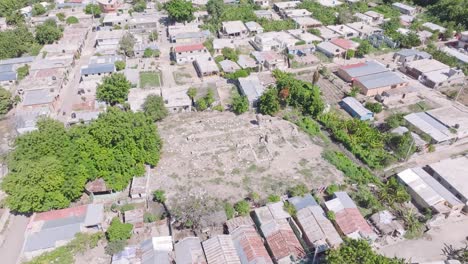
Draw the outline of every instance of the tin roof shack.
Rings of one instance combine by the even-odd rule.
[[[417,60],[426,59],[432,59],[432,55],[426,52],[417,50],[415,49],[403,49],[399,51],[394,53],[393,59],[398,62],[402,64],[413,61]]]
[[[467,186],[468,178],[468,156],[461,156],[456,158],[443,160],[436,163],[430,164],[424,168],[425,170],[448,190],[465,204],[465,212],[468,208],[468,184]]]
[[[35,109],[25,110],[18,109],[16,113],[15,120],[15,128],[17,133],[21,135],[22,134],[33,131],[37,130],[37,126],[36,125],[38,120],[45,117],[48,117],[51,111],[48,107],[40,107]]]
[[[123,218],[125,223],[130,223],[136,226],[136,225],[144,223],[143,222],[144,208],[137,208],[135,209],[129,210],[124,212],[123,214],[124,214]]]
[[[218,235],[214,237],[207,240],[202,243],[208,264],[240,264],[241,262],[233,242],[231,235]]]
[[[26,258],[31,258],[56,248],[67,243],[73,239],[78,232],[91,232],[101,230],[101,225],[104,220],[104,210],[102,204],[90,204],[76,207],[33,214],[28,224],[23,252]]]
[[[454,57],[460,61],[460,62],[468,64],[468,56],[466,53],[462,53],[462,52],[453,48],[447,47],[443,47],[442,50],[444,52],[448,55]]]
[[[255,51],[251,53],[254,57],[257,62],[260,66],[261,70],[265,69],[271,71],[276,70],[274,69],[284,70],[288,68],[288,65],[286,60],[285,59],[283,54],[281,54],[271,51],[267,51],[261,52]]]
[[[254,214],[254,220],[261,231],[261,233],[266,240],[269,252],[273,258],[273,261],[277,263],[290,263],[291,259],[298,260],[302,259],[305,255],[304,251],[301,245],[289,223],[291,217],[283,208],[283,203],[281,202],[267,204],[266,206],[255,209]]]
[[[12,64],[8,64],[4,65],[0,65],[0,85],[4,87],[12,85],[16,82],[17,78],[17,73],[14,69]]]
[[[409,84],[402,78],[396,73],[388,71],[389,72],[384,72],[365,76],[357,77],[354,84],[361,89],[361,93],[367,96],[374,96],[382,93],[389,90],[402,88]]]
[[[205,48],[203,44],[199,43],[197,44],[196,44],[177,46],[172,49],[173,56],[178,64],[182,64],[195,61],[198,55],[207,54],[208,54],[208,50]]]
[[[381,211],[374,214],[370,217],[371,222],[375,225],[380,232],[381,234],[390,236],[399,237],[403,236],[405,234],[405,230],[404,227],[401,222],[397,221],[394,215],[389,212],[388,210],[383,210],[385,211]]]
[[[240,216],[238,217],[237,217],[227,220],[225,224],[227,228],[228,232],[232,232],[237,228],[241,226],[253,226],[255,225],[251,217],[247,216]]]
[[[438,121],[443,124],[449,129],[451,134],[455,134],[458,139],[462,139],[463,138],[468,137],[468,110],[466,107],[459,105],[453,105],[451,106],[443,107],[426,111],[427,114]]]
[[[114,264],[126,264],[130,263],[153,264],[168,264],[172,263],[171,253],[173,249],[173,244],[171,236],[163,236],[159,237],[154,237],[146,240],[137,245],[125,247],[123,251],[113,255],[111,263]]]
[[[342,66],[338,68],[337,75],[347,82],[353,82],[356,78],[369,75],[385,72],[390,71],[384,65],[374,60],[370,61],[367,61],[363,63],[358,63],[346,65]]]
[[[366,221],[353,201],[346,192],[334,192],[334,199],[325,202],[325,205],[328,211],[331,211],[335,213],[335,221],[338,227],[343,234],[350,238],[357,239],[366,239],[375,240],[377,236],[372,229],[372,228]]]
[[[251,107],[255,107],[257,103],[258,100],[265,90],[266,89],[264,85],[262,85],[259,79],[256,75],[250,75],[250,76],[243,78],[239,78],[238,81],[239,91],[240,89],[241,94],[246,96],[248,100]]]
[[[414,7],[401,3],[397,2],[392,4],[392,7],[400,11],[400,13],[408,15],[412,15],[412,16],[416,14],[417,13],[417,9]]]
[[[406,63],[404,68],[400,70],[413,77],[417,78],[420,82],[429,87],[434,88],[446,85],[451,84],[462,82],[466,79],[462,71],[454,68],[452,69],[447,65],[433,59],[423,59]]]
[[[358,101],[353,97],[346,97],[340,102],[340,106],[353,117],[358,119],[361,120],[373,120],[374,117],[374,113],[366,108]]]
[[[315,248],[318,253],[326,250],[330,248],[337,248],[343,241],[331,222],[326,216],[324,211],[316,202],[310,194],[307,194],[303,197],[293,197],[288,200],[296,209],[297,213],[295,219],[302,232],[303,237],[310,248]]]
[[[230,21],[222,22],[222,28],[220,34],[222,36],[225,38],[242,38],[248,35],[248,30],[245,26],[243,22],[239,20],[240,21]]]
[[[461,201],[446,189],[434,178],[421,168],[415,168],[407,169],[397,174],[397,177],[400,182],[406,186],[408,191],[412,197],[412,199],[416,206],[423,209],[425,208],[429,208],[436,212],[444,214],[449,214],[453,212],[458,212],[463,209],[464,205]]]
[[[203,55],[198,55],[195,59],[195,61],[193,62],[198,75],[200,78],[207,77],[219,74],[219,70],[218,66],[210,54],[201,54]]]
[[[58,91],[51,92],[49,88],[40,88],[33,90],[25,90],[23,96],[21,104],[22,109],[27,110],[42,108],[46,108],[50,111],[55,111],[58,97]]]
[[[243,225],[238,227],[234,231],[230,232],[234,245],[242,263],[249,263],[253,264],[257,263],[266,264],[273,264],[273,263],[263,243],[262,239],[255,229],[253,225]]]
[[[206,258],[201,244],[200,238],[196,237],[186,237],[175,244],[174,248],[175,252],[175,259],[176,263],[185,264],[207,264]]]

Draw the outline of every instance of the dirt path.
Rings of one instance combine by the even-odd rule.
[[[5,239],[4,243],[0,247],[0,254],[1,258],[0,262],[7,264],[14,264],[19,263],[20,256],[22,249],[24,241],[24,233],[30,218],[20,215],[11,215],[8,228],[3,235],[5,235]]]

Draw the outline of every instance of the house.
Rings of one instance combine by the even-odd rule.
[[[51,92],[49,88],[39,88],[37,89],[32,89],[24,91],[22,100],[21,105],[23,109],[34,109],[46,107],[52,110],[56,110],[56,104],[58,96],[58,91]]]
[[[318,254],[330,248],[337,248],[343,241],[331,222],[326,216],[325,213],[321,207],[310,194],[307,194],[303,197],[293,197],[288,199],[288,202],[293,205],[296,210],[295,220],[302,232],[303,238],[311,249],[314,248]]]
[[[364,14],[372,18],[372,23],[376,25],[382,24],[384,21],[384,15],[374,11],[368,11],[364,13]]]
[[[246,22],[245,25],[247,28],[250,34],[250,35],[254,35],[258,34],[263,33],[264,30],[262,26],[256,22],[252,21],[248,22]]]
[[[198,75],[201,78],[219,74],[219,69],[216,63],[210,54],[203,54],[196,56],[194,62],[193,62]]]
[[[256,69],[258,66],[254,59],[249,56],[245,55],[239,55],[239,57],[237,63],[242,69]]]
[[[255,209],[253,218],[255,223],[260,229],[261,234],[266,240],[267,247],[275,263],[291,263],[291,261],[296,261],[305,257],[305,253],[301,245],[288,221],[291,217],[283,208],[283,202],[268,203],[266,206]]]
[[[444,214],[459,211],[465,207],[463,203],[443,186],[438,181],[421,168],[417,167],[407,169],[397,174],[397,179],[403,184],[404,184],[412,198],[415,205],[422,209],[427,208],[434,210],[436,212]]]
[[[230,234],[234,243],[234,246],[240,259],[241,263],[252,263],[273,264],[273,263],[263,243],[262,239],[258,233],[253,225],[242,225],[233,230]]]
[[[289,9],[285,10],[281,13],[283,14],[285,18],[290,18],[290,19],[298,17],[309,17],[313,14],[312,13],[305,9]]]
[[[173,50],[173,56],[178,64],[183,64],[185,63],[194,61],[198,55],[207,54],[208,54],[208,50],[205,48],[203,44],[199,43],[200,44],[183,45],[174,47]]]
[[[340,5],[344,3],[343,2],[336,0],[319,0],[318,3],[323,6],[328,7],[335,7]]]
[[[468,177],[468,158],[466,155],[454,158],[442,160],[438,162],[431,164],[427,165],[424,169],[435,179],[458,199],[465,204],[465,212],[468,207],[468,188],[466,184]]]
[[[280,49],[284,48],[278,40],[277,37],[277,33],[279,32],[265,32],[267,33],[257,34],[250,42],[254,48],[258,51],[268,51]]]
[[[338,57],[342,56],[345,52],[345,50],[338,46],[330,42],[326,41],[319,43],[316,47],[317,50],[323,53],[328,57],[334,58],[332,57]]]
[[[101,64],[90,64],[81,68],[81,74],[82,78],[88,77],[91,76],[98,76],[107,75],[111,74],[116,71],[114,63],[105,63]]]
[[[396,220],[396,217],[391,213],[387,210],[383,210],[374,214],[370,217],[371,222],[375,225],[381,234],[390,236],[399,237],[403,236],[406,232],[403,225],[400,221]]]
[[[272,51],[266,51],[262,52],[254,51],[252,54],[259,65],[264,67],[266,69],[272,71],[276,69],[283,70],[287,69],[288,67],[287,61],[285,59],[283,55]]]
[[[229,232],[233,232],[236,229],[241,226],[250,226],[254,227],[255,225],[255,224],[250,216],[240,216],[227,220],[225,224]]]
[[[407,104],[418,101],[419,99],[419,94],[418,89],[415,88],[411,86],[407,86],[399,89],[393,89],[385,91],[381,94],[376,96],[376,99],[384,105],[388,107],[402,103],[403,104]]]
[[[373,24],[373,18],[369,16],[362,13],[360,13],[358,12],[353,15],[356,19],[358,21],[363,22],[367,24]]]
[[[23,254],[29,259],[54,249],[65,244],[74,239],[76,234],[80,232],[96,232],[102,230],[101,226],[104,219],[104,208],[102,204],[91,204],[58,210],[54,210],[42,213],[37,213],[33,214],[29,221],[26,231],[25,238],[25,242],[23,248]]]
[[[288,33],[298,39],[303,41],[307,44],[312,44],[317,43],[323,41],[323,39],[322,38],[308,32],[304,30],[300,29],[293,29],[287,31]]]
[[[115,54],[119,48],[119,44],[120,40],[124,37],[125,31],[121,30],[113,30],[111,31],[98,31],[96,35],[96,52],[103,54]]]
[[[420,112],[416,113],[412,113],[405,116],[404,119],[417,129],[422,132],[430,136],[432,142],[437,143],[447,142],[451,140],[456,138],[456,134],[452,133],[447,126],[446,126],[438,120],[434,118],[430,115],[425,112]]]
[[[405,66],[403,70],[405,73],[413,77],[418,79],[422,74],[438,71],[443,70],[449,70],[450,66],[444,64],[436,60],[432,59],[420,59],[422,60],[417,60],[408,62],[403,66]]]
[[[356,87],[360,88],[361,93],[367,96],[374,96],[383,92],[391,89],[395,89],[405,87],[409,82],[401,78],[397,73],[388,71],[385,72],[369,75],[357,77],[353,83]]]
[[[133,15],[128,24],[129,26],[129,31],[136,33],[141,33],[154,31],[158,29],[158,17],[153,14],[137,14],[133,13]]]
[[[103,26],[113,27],[116,26],[122,27],[126,26],[129,22],[131,18],[129,14],[123,13],[106,13],[104,17],[102,22]]]
[[[134,53],[134,57],[139,58],[140,58],[144,57],[146,49],[147,50],[151,50],[153,53],[153,55],[158,54],[160,54],[160,50],[158,46],[156,44],[150,43],[145,44],[141,43],[135,43],[133,51]]]
[[[149,263],[168,264],[172,263],[171,253],[173,249],[172,238],[171,236],[159,236],[157,237],[153,237],[144,241],[137,245],[124,247],[124,250],[112,256],[111,264],[139,263]]]
[[[334,212],[335,216],[335,221],[337,226],[344,235],[350,238],[357,239],[366,239],[375,240],[377,236],[361,214],[359,210],[356,205],[346,192],[335,192],[333,196],[335,198],[324,203],[328,211]]]
[[[106,184],[103,178],[98,178],[94,180],[89,182],[85,185],[85,192],[89,195],[93,197],[97,195],[108,194],[110,194],[112,191]]]
[[[203,242],[202,243],[205,254],[206,255],[207,263],[212,264],[223,264],[228,263],[237,264],[241,264],[241,262],[233,242],[231,235],[217,235]]]
[[[439,25],[435,24],[431,22],[426,22],[422,24],[422,26],[428,29],[433,32],[437,31],[441,33],[445,33],[446,30],[447,29]]]
[[[407,74],[418,79],[422,83],[429,87],[434,88],[450,84],[460,83],[465,80],[465,76],[462,71],[454,68],[452,69],[447,65],[433,59],[422,59],[420,60],[412,61],[405,64],[402,70]]]
[[[299,17],[299,16],[297,17],[293,17],[293,21],[295,22],[297,28],[305,30],[322,26],[322,23],[319,21],[311,17],[307,16],[303,16]]]
[[[370,61],[367,61],[363,63],[358,63],[346,65],[342,66],[338,68],[337,75],[347,82],[353,82],[356,78],[368,75],[390,71],[384,65],[374,60]]]
[[[269,20],[273,20],[274,17],[274,13],[270,10],[254,10],[254,14],[259,18],[264,18]]]
[[[392,4],[392,7],[400,11],[400,13],[413,16],[417,13],[417,9],[414,7],[398,2]]]
[[[133,177],[131,183],[130,191],[129,194],[132,199],[145,199],[148,197],[147,188],[148,180],[148,176],[146,175],[143,177]]]
[[[417,50],[415,49],[403,49],[394,53],[393,59],[398,62],[402,64],[413,61],[417,60],[426,59],[432,59],[432,55],[426,52]]]
[[[220,61],[219,64],[223,72],[227,73],[231,73],[241,69],[239,65],[236,63],[230,60],[222,60],[224,61]]]
[[[346,97],[340,102],[340,106],[352,116],[359,119],[360,120],[365,120],[363,121],[369,120],[373,120],[374,116],[373,112],[366,108],[358,101],[353,97]]]
[[[243,22],[241,21],[225,21],[227,22],[222,22],[222,29],[220,33],[223,37],[228,38],[240,38],[244,37],[248,35],[248,31]]]
[[[234,40],[230,39],[214,39],[213,41],[213,45],[214,55],[221,55],[223,47],[224,48],[236,49],[236,45],[234,44]]]
[[[37,130],[37,121],[41,119],[49,116],[51,112],[50,108],[46,106],[47,107],[43,107],[32,109],[25,110],[21,109],[18,109],[15,116],[15,128],[16,132],[20,135],[33,131]]]
[[[359,45],[359,43],[347,39],[337,38],[336,38],[329,41],[333,44],[341,48],[346,51],[349,50],[356,50],[356,49]]]
[[[299,56],[305,56],[314,53],[315,50],[315,46],[312,44],[306,44],[302,45],[298,45],[288,48],[288,54]]]
[[[335,32],[341,36],[346,39],[349,39],[360,36],[359,35],[359,33],[355,30],[345,25],[329,25],[331,26],[327,26],[327,28]]]
[[[299,1],[286,1],[284,2],[280,2],[274,3],[273,8],[274,10],[280,14],[281,14],[287,10],[289,9],[293,9],[297,7],[301,2]]]
[[[442,124],[447,128],[449,128],[451,135],[453,135],[457,138],[460,139],[468,137],[468,109],[460,105],[451,105],[453,106],[448,106],[434,109],[426,111],[425,113],[430,116],[438,122]]]
[[[204,42],[207,38],[211,36],[211,33],[205,31],[201,31],[197,24],[186,24],[188,25],[180,24],[168,26],[167,32],[171,43],[178,43],[185,44],[196,43],[200,43]]]
[[[442,50],[444,52],[448,55],[453,57],[457,58],[460,62],[468,64],[468,55],[457,50],[453,48],[447,47],[443,47]]]
[[[326,27],[322,27],[324,26],[316,28],[318,29],[320,33],[320,37],[324,40],[326,41],[330,41],[331,39],[343,37],[343,35]]]
[[[17,73],[14,69],[12,64],[7,64],[3,65],[0,65],[0,86],[6,87],[11,85],[15,83],[17,79]]]
[[[188,88],[184,87],[180,89],[161,89],[161,96],[163,97],[166,109],[171,113],[190,112],[191,110],[192,104],[192,100],[187,96],[187,92]]]
[[[203,250],[200,239],[197,237],[187,237],[174,244],[175,258],[176,263],[187,264],[207,264],[207,262]]]
[[[103,13],[109,13],[117,11],[118,9],[122,4],[121,0],[97,0],[98,3]]]
[[[346,26],[353,29],[358,32],[358,37],[361,39],[368,39],[368,37],[375,34],[379,34],[383,32],[384,31],[380,28],[372,26],[364,22],[353,22],[355,23],[350,23],[346,24]]]
[[[257,104],[258,100],[265,90],[266,89],[264,85],[262,85],[260,81],[256,75],[252,75],[243,78],[239,78],[238,81],[239,90],[242,95],[246,96],[248,100],[251,107],[255,107]]]

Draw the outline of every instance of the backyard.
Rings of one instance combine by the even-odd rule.
[[[162,86],[161,85],[161,73],[152,71],[151,72],[147,71],[148,72],[140,72],[140,77],[139,75],[140,81],[140,88],[145,89],[149,89]]]

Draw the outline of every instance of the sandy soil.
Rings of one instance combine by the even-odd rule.
[[[331,165],[321,158],[322,148],[318,139],[312,139],[307,135],[299,131],[297,127],[286,121],[262,115],[258,126],[255,114],[246,114],[238,116],[226,112],[206,113],[186,113],[170,116],[158,125],[164,144],[162,157],[160,162],[153,174],[150,186],[150,190],[161,188],[165,190],[169,198],[173,197],[178,194],[190,192],[207,194],[214,197],[234,201],[244,198],[249,192],[254,191],[265,197],[269,194],[281,194],[287,187],[301,182],[312,188],[319,188],[325,186],[329,183],[342,181],[342,173],[338,171]]]

